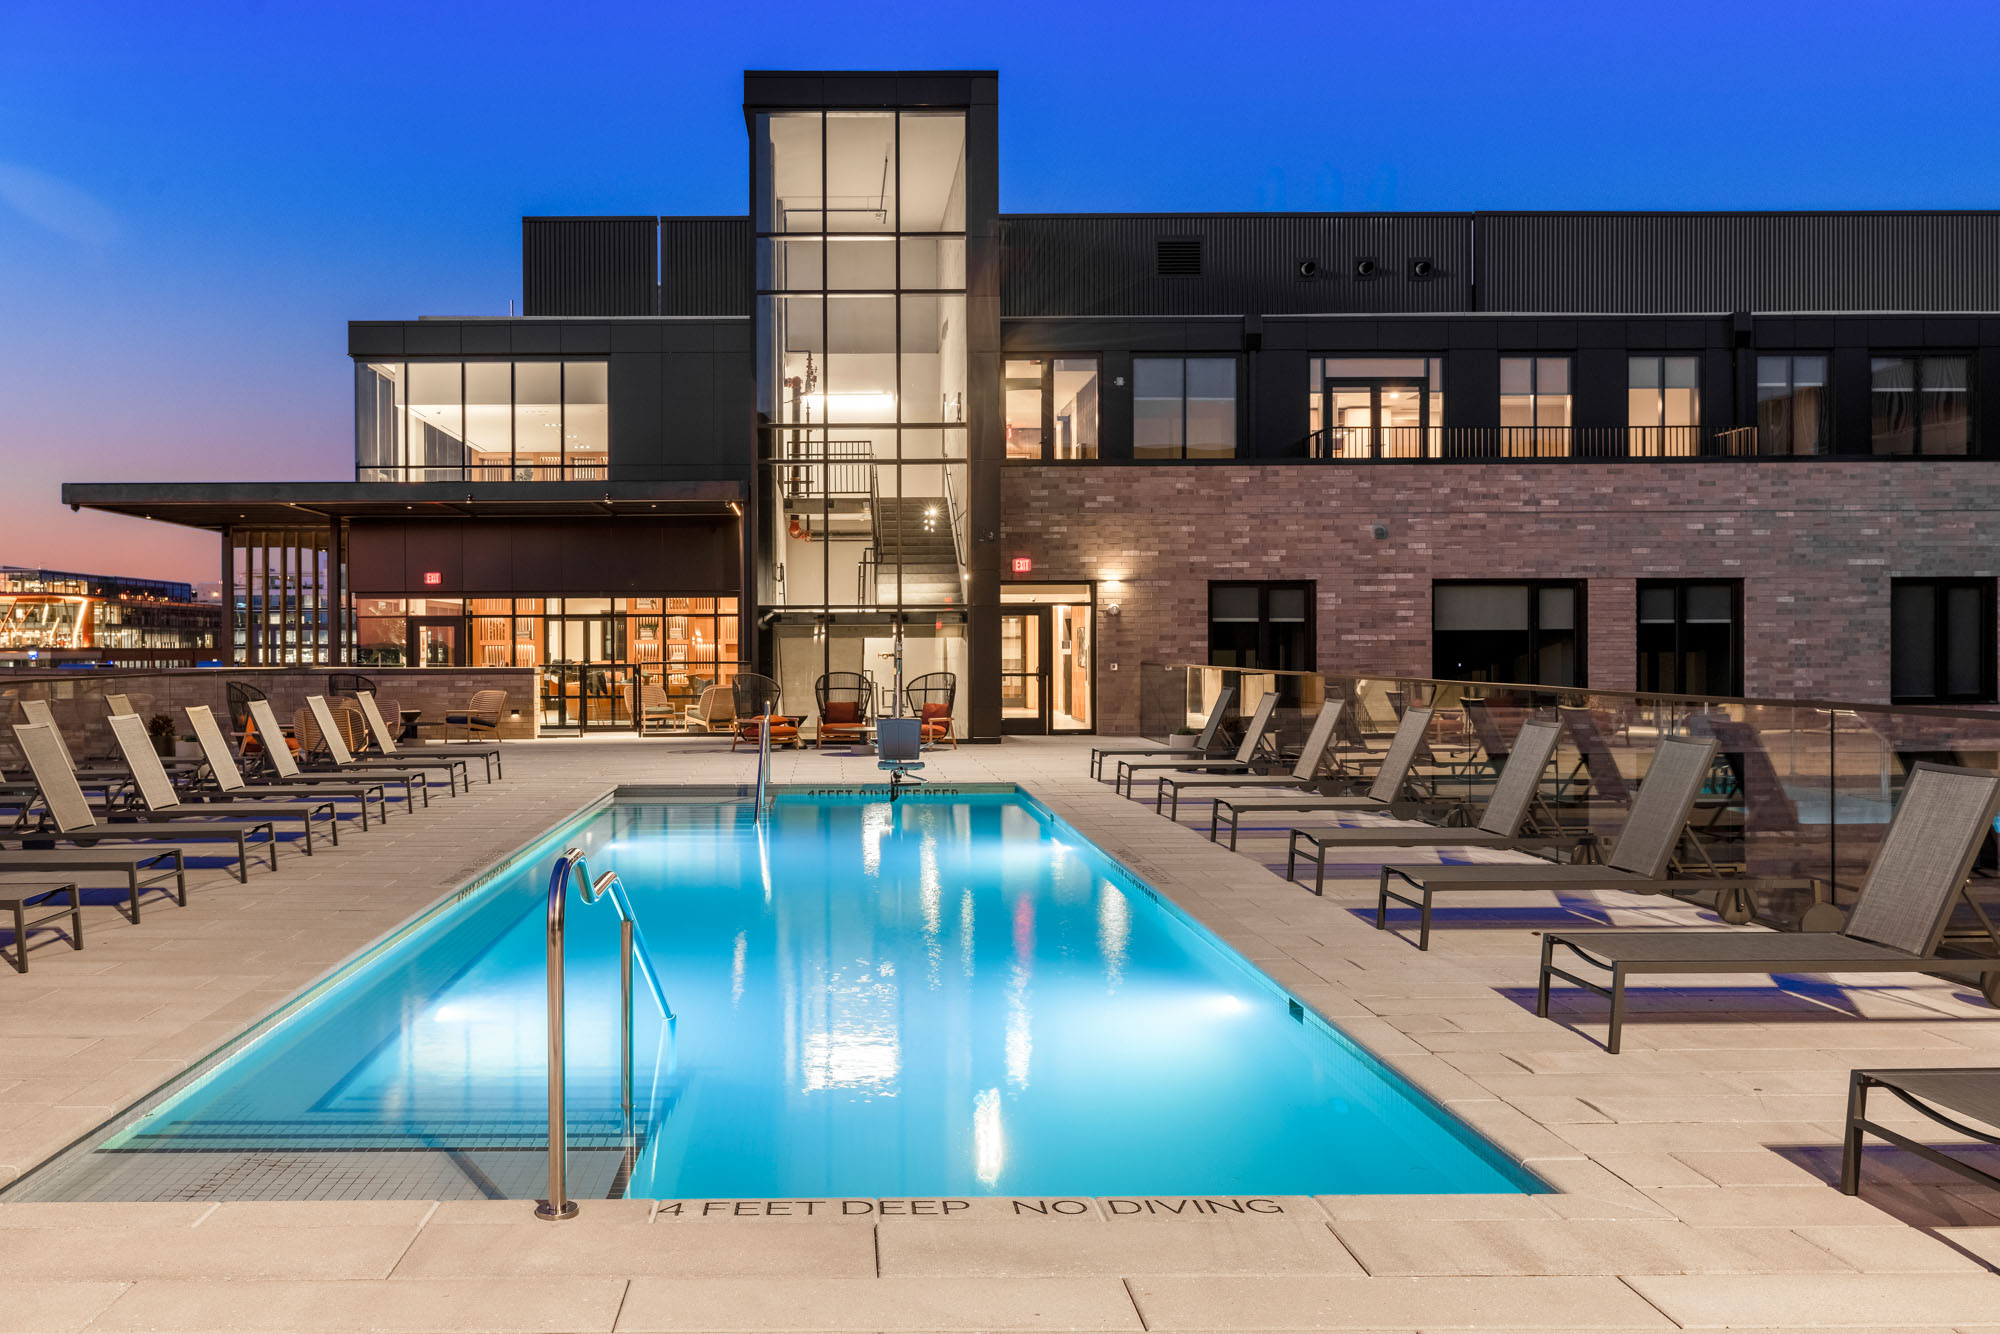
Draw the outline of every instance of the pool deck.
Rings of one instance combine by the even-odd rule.
[[[1961,986],[1910,977],[1746,978],[1635,990],[1622,1056],[1602,1052],[1601,1001],[1566,1000],[1557,1024],[1531,1013],[1540,927],[1702,920],[1693,908],[1633,897],[1508,896],[1463,912],[1441,907],[1430,953],[1372,927],[1374,871],[1350,866],[1320,900],[1262,866],[1283,844],[1253,837],[1239,856],[1178,825],[1088,779],[1085,740],[1017,740],[928,756],[931,779],[1017,782],[1557,1189],[1548,1195],[1009,1201],[641,1202],[588,1202],[569,1224],[537,1223],[524,1202],[400,1201],[0,1204],[0,1334],[10,1331],[1262,1330],[2000,1328],[2000,1196],[1892,1150],[1872,1153],[1860,1200],[1834,1190],[1848,1071],[1856,1066],[1991,1065],[2000,1060],[2000,1015]],[[592,740],[508,744],[507,779],[307,858],[294,850],[242,886],[221,871],[198,874],[186,909],[155,898],[137,928],[103,907],[89,913],[87,950],[41,944],[26,976],[0,970],[0,1183],[53,1154],[510,849],[619,783],[749,782],[756,758],[713,742]],[[809,752],[777,756],[779,782],[875,782],[873,759]]]

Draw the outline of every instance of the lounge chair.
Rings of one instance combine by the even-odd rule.
[[[667,730],[676,720],[676,708],[663,685],[650,681],[635,681],[632,686],[632,710],[636,733],[642,736],[647,735],[649,726],[657,723],[662,731]]]
[[[387,722],[371,691],[361,691],[355,697],[379,748],[386,758],[399,762],[403,767],[448,768],[459,775],[469,791],[469,774],[463,757],[481,758],[485,766],[485,780],[490,783],[503,776],[501,745],[475,745],[469,742],[453,744],[454,754],[448,756],[400,749],[393,729]]]
[[[1293,881],[1302,847],[1317,870],[1311,892],[1323,895],[1326,855],[1329,851],[1379,847],[1458,847],[1515,850],[1556,847],[1575,848],[1593,839],[1590,834],[1566,834],[1557,830],[1550,816],[1523,834],[1538,803],[1541,780],[1551,761],[1561,728],[1553,722],[1530,722],[1522,726],[1477,824],[1469,827],[1453,827],[1424,823],[1404,823],[1294,828],[1290,833],[1286,878]]]
[[[956,739],[953,721],[958,677],[952,672],[932,672],[919,675],[904,686],[904,694],[913,715],[919,720],[921,739],[924,744],[931,745],[947,742],[955,749]]]
[[[241,801],[185,803],[150,746],[144,723],[134,715],[121,715],[109,719],[114,736],[133,775],[139,806],[125,806],[108,814],[114,820],[136,818],[156,822],[198,820],[219,826],[240,825],[249,830],[268,827],[275,850],[275,821],[300,819],[305,853],[313,855],[314,821],[324,818],[333,843],[338,846],[337,808],[333,798],[323,796],[292,803]]]
[[[42,799],[44,827],[23,834],[24,843],[64,841],[85,848],[104,842],[159,842],[171,839],[176,847],[207,840],[235,842],[238,880],[247,884],[248,842],[250,833],[265,832],[272,868],[276,868],[275,826],[267,821],[258,826],[243,824],[166,828],[100,822],[55,743],[53,732],[43,724],[16,725],[15,735],[35,775]],[[26,866],[14,861],[11,854],[0,858],[0,871],[65,869],[66,864]],[[63,852],[53,846],[46,849],[24,848],[24,852]],[[214,855],[215,848],[195,848],[200,855]]]
[[[1718,911],[1747,921],[1748,890],[1768,882],[1731,879],[1668,880],[1671,864],[1717,747],[1713,739],[1663,738],[1615,844],[1602,865],[1561,865],[1537,862],[1460,865],[1383,865],[1379,877],[1376,928],[1387,929],[1386,912],[1391,900],[1419,909],[1419,949],[1428,949],[1433,901],[1438,892],[1463,893],[1550,890],[1661,892],[1717,892]],[[1391,889],[1392,880],[1411,885],[1416,897]]]
[[[870,708],[874,692],[867,677],[857,672],[828,672],[816,679],[814,690],[818,711],[815,743],[822,748],[829,744],[859,744],[866,741]]]
[[[463,777],[463,763],[439,756],[439,763],[399,763],[392,757],[355,756],[350,751],[325,696],[307,696],[308,715],[319,734],[316,748],[307,736],[300,737],[303,748],[322,750],[336,770],[348,774],[377,774],[386,777],[392,774],[421,781],[429,788],[428,771],[438,768],[445,770],[451,795],[458,795],[459,779]]]
[[[1236,849],[1242,816],[1324,812],[1393,813],[1405,807],[1407,790],[1411,785],[1415,762],[1432,717],[1431,708],[1407,708],[1367,794],[1319,797],[1287,797],[1250,790],[1215,794],[1211,812],[1210,841],[1218,841],[1224,811],[1228,812],[1229,848]]]
[[[1117,760],[1114,772],[1114,790],[1129,797],[1134,796],[1133,782],[1140,771],[1155,772],[1161,777],[1171,772],[1187,772],[1201,770],[1216,773],[1250,774],[1257,751],[1264,743],[1279,696],[1277,691],[1267,691],[1263,695],[1232,758],[1222,759],[1169,751]]]
[[[1946,1068],[1936,1069],[1852,1070],[1840,1187],[1848,1195],[1859,1194],[1863,1133],[1870,1133],[1929,1162],[1984,1185],[2000,1188],[2000,1177],[1956,1159],[1901,1132],[1867,1118],[1867,1100],[1870,1089],[1885,1089],[1908,1107],[1953,1132],[1988,1146],[2000,1147],[2000,1134],[1964,1124],[1969,1120],[2000,1128],[2000,1069]]]
[[[1102,762],[1107,758],[1159,755],[1165,753],[1211,755],[1216,753],[1220,731],[1228,710],[1236,697],[1236,687],[1224,686],[1220,690],[1192,747],[1184,751],[1174,747],[1156,743],[1139,746],[1124,745],[1093,748],[1090,752],[1090,777],[1101,781]]]
[[[775,713],[781,697],[781,687],[775,679],[755,673],[740,673],[731,684],[735,715],[732,731],[732,752],[743,744],[758,746],[763,742],[763,728],[769,727],[769,744],[773,747],[800,746],[799,717]]]
[[[129,696],[123,693],[107,692],[102,696],[110,716],[132,715],[137,713],[130,701]]]
[[[733,730],[735,715],[732,689],[728,684],[708,686],[701,690],[694,705],[689,708],[685,716],[685,725],[690,732],[713,733]]]
[[[1168,818],[1178,819],[1178,801],[1184,791],[1204,795],[1200,789],[1226,789],[1232,792],[1255,790],[1271,791],[1274,795],[1287,789],[1303,794],[1309,793],[1318,775],[1346,702],[1342,700],[1328,700],[1321,708],[1292,768],[1284,773],[1259,775],[1254,774],[1167,776],[1157,782],[1155,813],[1161,812],[1164,799],[1170,793],[1173,798]]]
[[[383,770],[306,773],[298,767],[290,740],[286,737],[268,699],[255,699],[246,703],[257,733],[277,739],[271,745],[260,747],[259,751],[281,784],[288,786],[323,785],[335,791],[361,789],[383,795],[389,786],[401,785],[406,806],[414,811],[417,797],[421,793],[425,806],[429,805],[429,785],[425,775],[418,773],[393,773]]]
[[[443,720],[446,743],[451,742],[453,728],[464,728],[466,741],[470,742],[475,731],[488,731],[497,741],[507,700],[507,692],[501,688],[476,691],[463,709],[445,711]]]
[[[1891,823],[1863,880],[1855,904],[1839,932],[1779,932],[1762,929],[1658,928],[1648,931],[1595,930],[1550,932],[1543,936],[1536,1014],[1547,1017],[1551,979],[1559,977],[1610,1000],[1607,1052],[1619,1051],[1628,978],[1642,974],[1823,973],[1971,973],[1990,1001],[2000,1001],[2000,958],[1945,957],[1936,952],[1976,857],[2000,809],[2000,774],[1919,762],[1913,768]],[[1552,958],[1557,946],[1610,976],[1605,986],[1556,966]]]
[[[188,706],[185,711],[204,756],[214,789],[235,799],[247,801],[293,798],[355,802],[358,806],[362,830],[370,829],[369,800],[376,801],[382,819],[386,821],[386,792],[382,784],[356,783],[348,786],[312,783],[282,784],[252,784],[246,781],[229,750],[227,742],[208,705]]]
[[[65,764],[81,786],[88,790],[101,791],[107,803],[124,793],[130,782],[130,775],[122,765],[108,764],[104,760],[80,762],[76,759],[48,702],[40,699],[22,699],[19,704],[28,724],[49,727]],[[187,761],[166,762],[167,767],[183,766],[192,763]]]
[[[73,880],[54,884],[44,877],[39,879],[0,879],[0,909],[10,912],[12,921],[14,956],[13,965],[17,972],[25,974],[29,968],[28,939],[31,929],[69,917],[71,926],[66,934],[73,951],[83,949],[83,926],[78,886]],[[29,910],[45,908],[53,901],[63,900],[55,911],[31,918],[27,914]]]

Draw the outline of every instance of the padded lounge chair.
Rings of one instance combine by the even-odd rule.
[[[1322,812],[1392,813],[1404,804],[1416,761],[1433,714],[1429,707],[1407,709],[1366,795],[1315,797],[1285,797],[1251,790],[1215,794],[1211,814],[1210,840],[1218,842],[1223,814],[1227,812],[1231,851],[1237,847],[1241,816]]]
[[[335,791],[360,789],[382,796],[388,787],[402,786],[406,807],[414,811],[417,796],[421,793],[425,806],[429,805],[429,786],[424,774],[392,773],[382,770],[353,771],[336,773],[306,773],[299,768],[290,745],[268,700],[255,698],[246,704],[257,733],[279,739],[272,745],[259,750],[276,776],[276,783],[288,786],[324,786]]]
[[[1101,781],[1102,762],[1107,758],[1159,755],[1163,753],[1212,755],[1216,753],[1219,733],[1228,710],[1236,697],[1236,687],[1224,686],[1220,691],[1192,747],[1186,751],[1157,743],[1140,746],[1123,745],[1093,748],[1090,752],[1090,777]]]
[[[250,831],[268,827],[275,851],[275,821],[300,819],[305,852],[312,856],[315,820],[324,819],[334,845],[339,845],[337,810],[334,800],[324,796],[293,803],[235,801],[199,803],[184,803],[150,745],[144,723],[134,715],[112,717],[109,724],[133,777],[140,806],[124,806],[109,814],[112,820],[136,818],[156,822],[197,820],[209,825],[241,825]]]
[[[1129,797],[1135,796],[1133,785],[1139,771],[1156,772],[1160,778],[1172,772],[1250,773],[1257,752],[1264,743],[1279,696],[1277,691],[1268,691],[1263,694],[1240,743],[1231,758],[1221,760],[1177,752],[1166,752],[1116,760],[1113,789]]]
[[[919,675],[905,685],[904,695],[913,716],[919,720],[921,741],[926,745],[949,743],[955,750],[956,742],[953,718],[958,680],[954,672],[940,671]]]
[[[475,692],[464,708],[446,711],[443,718],[445,743],[451,742],[453,729],[464,728],[466,741],[470,742],[475,731],[485,731],[498,739],[507,701],[507,691],[495,688]]]
[[[291,798],[355,802],[358,806],[362,830],[370,829],[369,804],[371,799],[376,802],[382,819],[386,822],[386,793],[382,785],[359,783],[345,787],[332,784],[252,784],[246,781],[229,750],[227,742],[208,705],[188,706],[185,711],[207,764],[213,789],[238,801],[260,801]]]
[[[1392,900],[1419,909],[1419,949],[1428,949],[1433,901],[1437,893],[1553,890],[1658,892],[1715,890],[1729,916],[1747,921],[1747,890],[1765,882],[1740,880],[1668,880],[1672,859],[1716,752],[1714,739],[1663,738],[1615,844],[1603,865],[1560,865],[1531,862],[1464,865],[1383,865],[1379,877],[1376,928],[1387,929],[1387,904]],[[1392,880],[1408,884],[1416,897],[1391,889]]]
[[[1905,1105],[1947,1129],[1987,1146],[2000,1147],[2000,1134],[1964,1124],[1968,1120],[2000,1128],[2000,1069],[1941,1068],[1937,1069],[1856,1070],[1852,1071],[1840,1187],[1848,1195],[1859,1194],[1863,1134],[1869,1132],[1927,1161],[1979,1183],[2000,1189],[2000,1177],[1958,1160],[1896,1130],[1868,1119],[1866,1103],[1870,1089],[1885,1089]]]
[[[799,747],[801,743],[797,717],[775,713],[781,694],[780,684],[770,677],[752,673],[740,673],[732,683],[735,717],[732,729],[732,752],[743,744],[758,746],[763,742],[762,728],[769,726],[769,744],[774,748],[786,746]]]
[[[1779,932],[1762,929],[1658,928],[1648,931],[1592,930],[1544,934],[1536,1013],[1547,1018],[1551,980],[1558,977],[1605,997],[1611,1002],[1606,1051],[1619,1051],[1628,978],[1639,974],[1975,973],[1988,1000],[2000,999],[2000,958],[1945,957],[1936,952],[1976,857],[2000,809],[2000,774],[1920,762],[1914,768],[1844,926],[1837,932]],[[1604,985],[1557,967],[1552,958],[1557,946],[1610,976]]]
[[[450,756],[434,754],[420,750],[406,751],[400,748],[395,736],[395,730],[386,720],[371,691],[361,691],[355,698],[384,757],[398,762],[405,767],[436,768],[450,766],[469,789],[469,774],[463,757],[483,759],[485,767],[485,780],[490,783],[503,776],[500,745],[476,745],[470,742],[454,743]]]
[[[1588,834],[1564,834],[1553,830],[1553,819],[1545,821],[1550,830],[1523,833],[1537,804],[1541,780],[1551,761],[1561,730],[1555,722],[1528,722],[1519,731],[1478,822],[1469,828],[1419,823],[1294,828],[1290,833],[1286,878],[1293,881],[1302,848],[1317,870],[1311,891],[1322,896],[1327,852],[1378,847],[1458,847],[1519,850],[1549,847],[1575,847],[1591,838]]]
[[[1233,792],[1252,790],[1270,791],[1275,795],[1286,790],[1310,794],[1346,703],[1342,700],[1328,700],[1321,708],[1292,768],[1284,773],[1259,775],[1254,774],[1169,776],[1161,778],[1157,785],[1155,809],[1158,814],[1168,793],[1173,797],[1168,818],[1178,819],[1178,803],[1183,792],[1206,795],[1201,789],[1226,789]]]
[[[735,717],[732,687],[725,684],[707,686],[700,691],[695,704],[688,709],[685,715],[685,725],[688,731],[709,734],[725,731],[732,731]]]
[[[350,752],[327,700],[322,695],[307,696],[308,714],[319,734],[317,749],[323,751],[336,770],[348,774],[378,774],[386,777],[392,774],[422,782],[428,792],[429,783],[428,772],[436,768],[444,768],[451,794],[457,797],[459,779],[463,777],[463,764],[444,758],[441,764],[400,764],[390,757],[357,757]],[[301,737],[302,746],[308,738]]]
[[[859,744],[866,740],[869,710],[873,697],[873,690],[866,676],[857,672],[830,672],[820,676],[815,683],[814,692],[819,713],[815,744],[822,748],[829,744]]]

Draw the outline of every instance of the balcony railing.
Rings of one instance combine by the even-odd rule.
[[[1481,460],[1589,460],[1759,457],[1761,453],[1758,428],[1648,427],[1333,427],[1307,435],[1304,450],[1310,459],[1349,462],[1387,461],[1414,462]]]
[[[608,478],[607,464],[601,458],[591,461],[500,464],[357,466],[356,482],[422,483],[427,482],[503,482],[602,481]]]

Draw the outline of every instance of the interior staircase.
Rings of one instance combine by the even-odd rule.
[[[873,507],[873,539],[876,556],[876,588],[878,605],[896,602],[896,569],[901,564],[903,604],[949,605],[963,601],[956,546],[944,497],[877,497]]]

